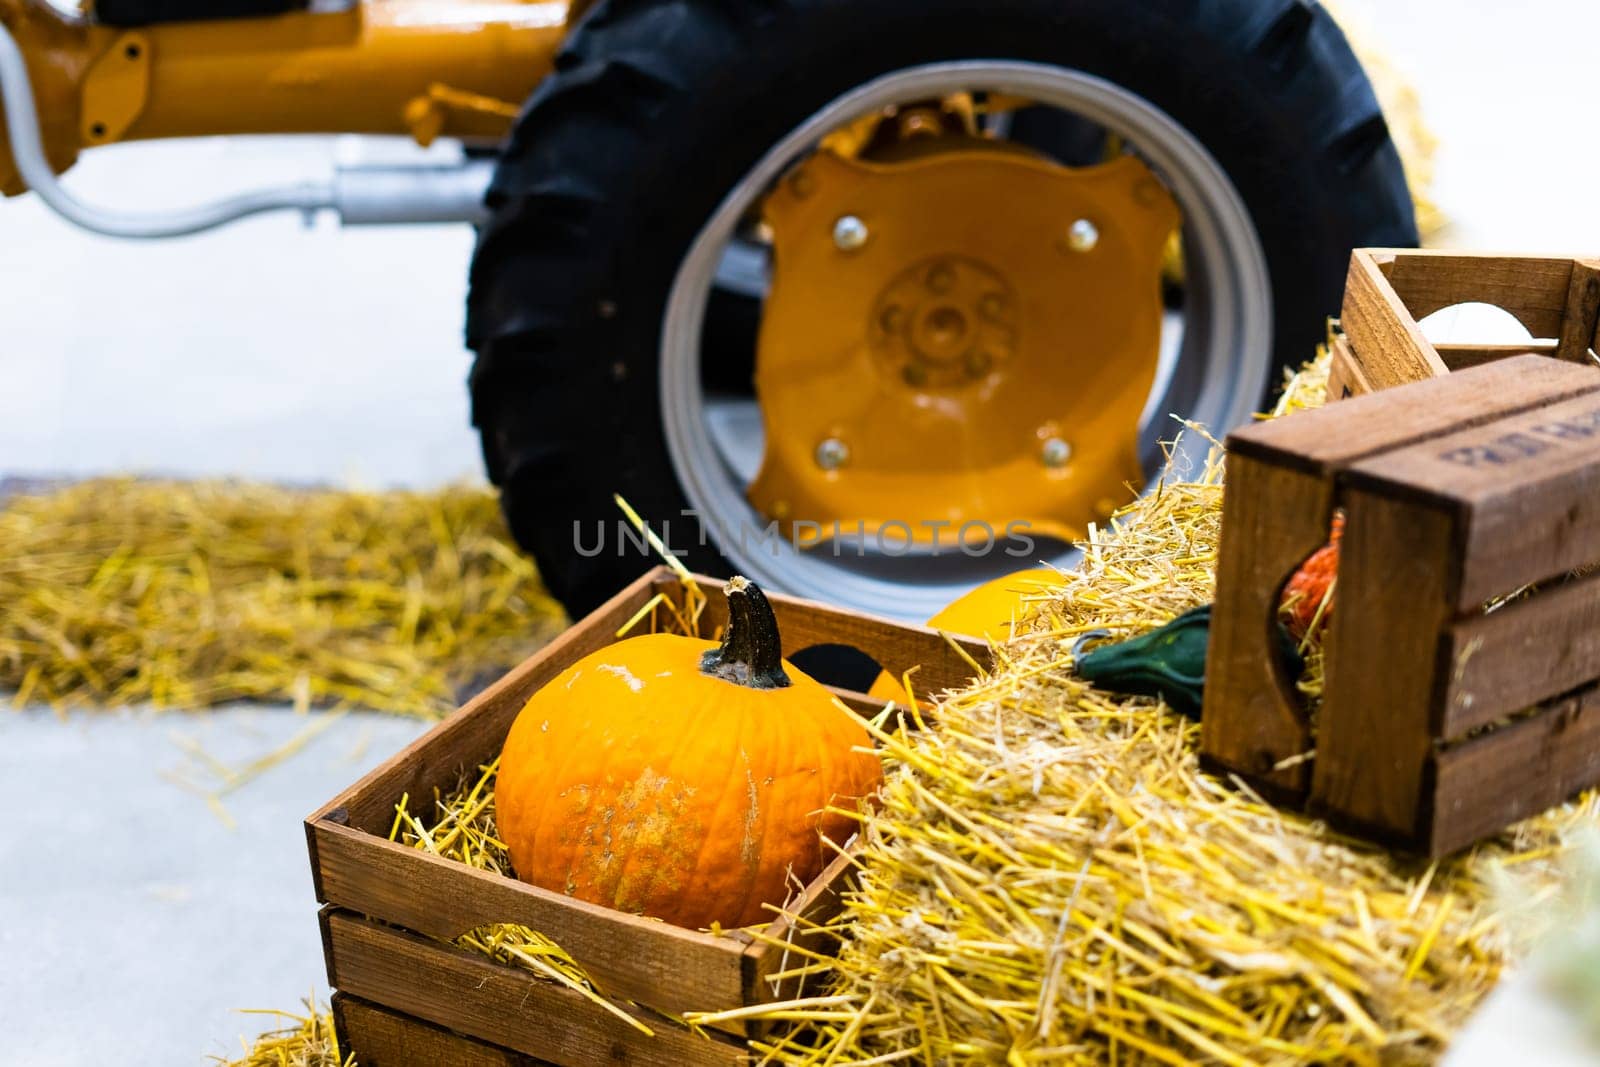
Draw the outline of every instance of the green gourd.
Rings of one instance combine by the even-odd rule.
[[[1127,640],[1088,651],[1075,660],[1078,675],[1098,687],[1114,693],[1161,697],[1176,711],[1198,721],[1202,707],[1211,605],[1204,605],[1184,613],[1166,625]],[[1278,652],[1291,677],[1297,677],[1303,669],[1303,660],[1290,633],[1277,623]]]

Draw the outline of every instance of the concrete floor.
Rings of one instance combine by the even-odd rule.
[[[480,474],[475,440],[467,424],[460,312],[472,235],[460,227],[344,233],[325,225],[306,232],[294,218],[261,218],[218,233],[150,246],[107,241],[69,230],[29,197],[0,205],[0,474],[136,471],[378,485],[428,485]],[[0,779],[12,797],[10,831],[0,837],[0,1065],[190,1064],[237,1049],[237,1038],[267,1024],[234,1008],[289,1008],[324,984],[300,818],[418,732],[414,722],[351,714],[293,758],[227,799],[234,830],[160,773],[191,762],[171,735],[187,735],[233,766],[273,750],[307,724],[284,709],[250,707],[197,715],[78,714],[64,724],[41,711],[0,715]],[[1371,32],[1418,84],[1431,125],[1440,138],[1438,197],[1455,222],[1444,243],[1506,250],[1600,252],[1600,221],[1591,190],[1600,144],[1585,132],[1594,40],[1600,40],[1600,5],[1579,0],[1342,0],[1340,8]],[[217,141],[107,149],[88,155],[70,181],[85,197],[125,205],[179,204],[237,188],[322,173],[330,152],[390,152],[390,146],[328,139],[306,143]],[[1533,1024],[1538,996],[1528,979],[1508,984],[1454,1055],[1457,1065],[1584,1062],[1530,1044],[1558,1024]]]
[[[215,787],[189,750],[193,746],[236,768],[276,750],[316,721],[286,708],[251,706],[194,714],[76,713],[62,723],[46,710],[0,711],[0,779],[11,798],[10,830],[0,838],[0,1018],[0,1064],[33,1067],[199,1064],[206,1055],[238,1055],[240,1036],[258,1034],[273,1021],[236,1013],[241,1008],[290,1009],[312,994],[326,998],[316,911],[301,819],[414,737],[423,725],[385,715],[350,714],[295,755],[223,801],[231,826],[200,797],[170,780],[174,776]]]

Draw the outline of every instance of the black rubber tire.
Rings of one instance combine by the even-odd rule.
[[[471,379],[474,417],[514,535],[535,557],[551,590],[575,613],[589,610],[653,562],[644,552],[616,552],[614,493],[620,492],[701,569],[726,572],[726,565],[679,517],[686,506],[665,447],[658,397],[658,341],[666,297],[683,254],[721,199],[776,142],[836,97],[887,72],[935,61],[999,57],[1047,63],[1094,73],[1141,94],[1187,127],[1227,170],[1256,222],[1273,280],[1278,362],[1308,358],[1338,306],[1350,248],[1364,245],[1405,246],[1417,242],[1411,203],[1398,157],[1371,87],[1336,24],[1309,0],[711,0],[603,0],[572,33],[515,128],[488,194],[493,218],[483,230],[472,268],[467,335],[478,355]],[[597,521],[609,531],[605,551],[587,558],[575,548],[575,522],[592,546]]]

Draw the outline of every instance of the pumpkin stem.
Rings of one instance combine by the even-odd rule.
[[[754,583],[741,576],[734,576],[725,586],[728,608],[728,623],[720,647],[705,653],[701,662],[701,672],[738,684],[757,689],[787,688],[791,683],[782,666],[780,635],[772,608],[764,594]]]

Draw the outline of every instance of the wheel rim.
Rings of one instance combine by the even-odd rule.
[[[1159,441],[1176,430],[1166,415],[1172,411],[1212,428],[1226,429],[1250,418],[1267,383],[1271,365],[1272,313],[1265,255],[1243,201],[1217,161],[1189,132],[1156,106],[1115,84],[1082,72],[1047,65],[1008,61],[965,61],[924,65],[887,74],[834,100],[776,144],[723,199],[690,246],[670,290],[661,331],[660,395],[666,444],[677,476],[710,541],[737,570],[769,587],[874,613],[921,621],[987,577],[1045,562],[1064,567],[1075,561],[1076,549],[1039,546],[1032,555],[1009,556],[999,548],[981,560],[959,555],[933,560],[801,552],[778,538],[761,536],[767,524],[745,501],[746,478],[724,454],[713,435],[701,382],[701,336],[709,297],[738,222],[776,179],[827,132],[854,118],[894,104],[967,90],[1011,94],[1078,114],[1123,137],[1165,181],[1183,211],[1188,290],[1181,344],[1164,359],[1140,426],[1141,452],[1149,470],[1159,470]],[[1207,445],[1190,434],[1180,445],[1178,464],[1197,464]]]

